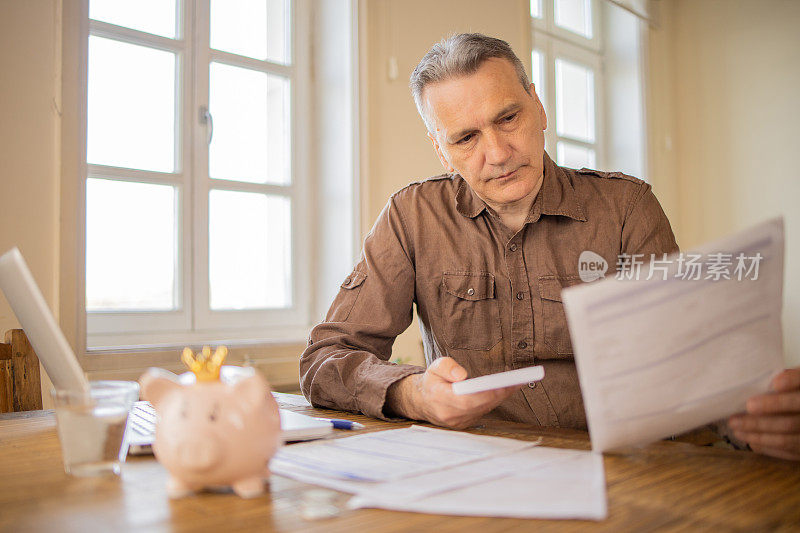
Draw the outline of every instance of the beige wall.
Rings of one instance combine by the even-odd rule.
[[[15,245],[20,248],[51,309],[57,309],[59,259],[58,248],[59,230],[59,180],[60,148],[59,131],[60,81],[58,77],[60,61],[60,0],[13,1],[3,0],[0,4],[0,200],[0,254]],[[0,333],[20,326],[4,297],[0,293]],[[43,389],[49,390],[49,382],[43,372]],[[49,394],[45,394],[45,406],[49,406]]]
[[[652,64],[653,82],[661,85],[661,98],[654,101],[656,117],[653,134],[658,171],[658,185],[662,187],[682,248],[687,248],[781,214],[786,222],[786,245],[784,315],[785,351],[789,364],[800,365],[800,279],[800,172],[797,161],[800,145],[797,127],[800,122],[800,29],[800,2],[789,0],[684,0],[662,3],[661,29],[653,33],[650,57],[663,63]],[[670,137],[672,149],[666,148]]]
[[[0,196],[2,203],[0,210],[0,252],[17,245],[26,258],[50,308],[56,308],[58,268],[58,181],[59,149],[58,142],[59,120],[56,104],[60,93],[56,78],[57,52],[56,13],[57,1],[0,1],[0,113]],[[19,326],[4,297],[0,293],[0,331]]]

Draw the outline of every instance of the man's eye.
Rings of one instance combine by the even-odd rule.
[[[517,113],[514,113],[512,114],[502,118],[501,121],[505,123],[511,122],[512,121],[517,117]]]
[[[456,144],[465,144],[471,140],[474,136],[473,134],[470,134],[464,137],[463,137],[456,142]]]

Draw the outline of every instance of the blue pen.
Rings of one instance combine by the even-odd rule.
[[[362,429],[366,426],[360,423],[342,419],[315,418],[318,420],[330,422],[333,425],[334,429],[342,429],[347,430]]]

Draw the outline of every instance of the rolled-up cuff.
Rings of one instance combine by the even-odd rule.
[[[357,400],[359,410],[367,416],[384,420],[398,420],[386,416],[383,412],[386,400],[387,391],[391,385],[408,376],[425,372],[425,368],[421,366],[389,363],[389,364],[374,365],[369,370],[369,376],[360,376]]]

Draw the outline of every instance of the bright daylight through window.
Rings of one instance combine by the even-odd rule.
[[[531,0],[530,5],[533,50],[531,57],[532,81],[544,106],[549,122],[545,137],[547,149],[559,165],[576,168],[586,167],[595,168],[600,165],[601,143],[598,133],[601,129],[599,122],[599,93],[601,72],[600,68],[601,62],[599,32],[601,24],[596,0]]]
[[[89,0],[87,43],[85,217],[85,296],[88,346],[138,344],[152,340],[180,343],[213,338],[257,338],[259,328],[278,328],[305,323],[308,314],[295,294],[299,279],[295,267],[306,255],[295,225],[303,180],[294,169],[298,153],[293,138],[300,59],[292,45],[296,27],[291,0],[145,0],[139,1]]]

